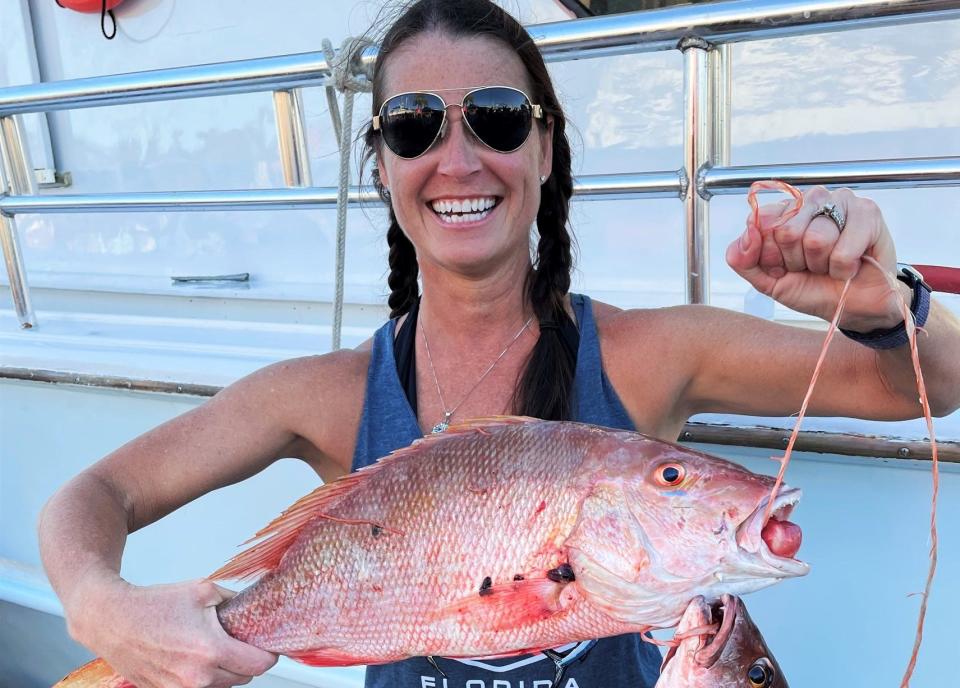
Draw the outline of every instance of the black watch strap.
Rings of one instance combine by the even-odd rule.
[[[921,327],[925,324],[929,314],[931,290],[919,272],[911,266],[903,264],[898,264],[897,279],[911,287],[913,292],[910,308],[916,327]],[[891,328],[874,330],[866,333],[857,332],[840,328],[841,332],[850,339],[871,348],[881,350],[893,349],[906,344],[909,340],[904,321]]]

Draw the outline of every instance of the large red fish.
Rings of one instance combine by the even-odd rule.
[[[215,579],[261,578],[219,607],[219,619],[228,633],[255,646],[317,666],[386,663],[413,656],[502,656],[542,650],[574,641],[676,625],[691,598],[747,593],[807,572],[807,565],[793,558],[800,546],[800,528],[786,520],[801,493],[786,487],[779,492],[769,522],[762,522],[773,480],[718,458],[639,434],[576,423],[502,418],[474,421],[425,438],[361,470],[314,490],[256,535],[261,540],[212,575]],[[106,686],[110,683],[83,683],[81,669],[58,686]]]
[[[789,688],[783,672],[739,597],[725,595],[720,603],[711,605],[700,596],[690,602],[680,621],[676,632],[678,637],[690,634],[667,653],[655,688]],[[702,634],[695,631],[712,625],[711,631]]]

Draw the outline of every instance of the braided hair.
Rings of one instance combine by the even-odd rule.
[[[564,346],[559,327],[568,317],[564,309],[573,264],[571,236],[568,231],[569,201],[573,191],[570,147],[565,130],[566,121],[541,53],[530,36],[518,21],[489,0],[419,0],[408,7],[392,25],[381,42],[373,77],[373,115],[384,100],[385,64],[400,44],[421,33],[435,31],[455,36],[483,36],[502,41],[518,55],[528,74],[533,102],[541,104],[544,113],[553,119],[552,147],[553,156],[551,173],[541,188],[541,199],[536,221],[539,238],[535,260],[526,278],[525,293],[540,324],[540,337],[532,352],[516,389],[513,405],[517,412],[537,418],[560,420],[572,418],[572,392],[575,364],[574,353]],[[388,235],[390,273],[387,281],[391,291],[388,302],[392,318],[407,313],[418,298],[418,266],[415,248],[403,231],[391,206]],[[369,126],[365,134],[366,160],[373,158],[382,142],[376,131]],[[374,165],[373,183],[384,202],[390,206],[389,193],[383,186]],[[545,126],[546,116],[538,125]]]

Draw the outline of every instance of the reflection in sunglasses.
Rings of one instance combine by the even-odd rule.
[[[386,100],[373,120],[373,130],[381,133],[388,148],[398,156],[407,159],[414,159],[426,153],[441,136],[444,129],[447,108],[454,106],[460,107],[468,128],[481,143],[497,152],[508,153],[517,150],[526,140],[532,127],[532,119],[542,119],[542,107],[532,103],[524,92],[511,87],[493,86],[479,88],[468,92],[459,103],[447,104],[439,95],[429,92],[410,92],[394,95]]]

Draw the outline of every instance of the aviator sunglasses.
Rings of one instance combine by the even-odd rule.
[[[434,92],[408,92],[395,95],[387,99],[373,118],[372,126],[374,131],[379,131],[390,150],[401,158],[414,159],[424,155],[445,132],[447,107],[460,106],[464,122],[478,140],[491,149],[503,153],[510,153],[521,147],[531,131],[533,119],[542,119],[542,106],[531,103],[526,94],[516,88],[501,86],[490,86],[470,90],[459,103],[448,104]],[[437,89],[442,91],[459,89]]]

